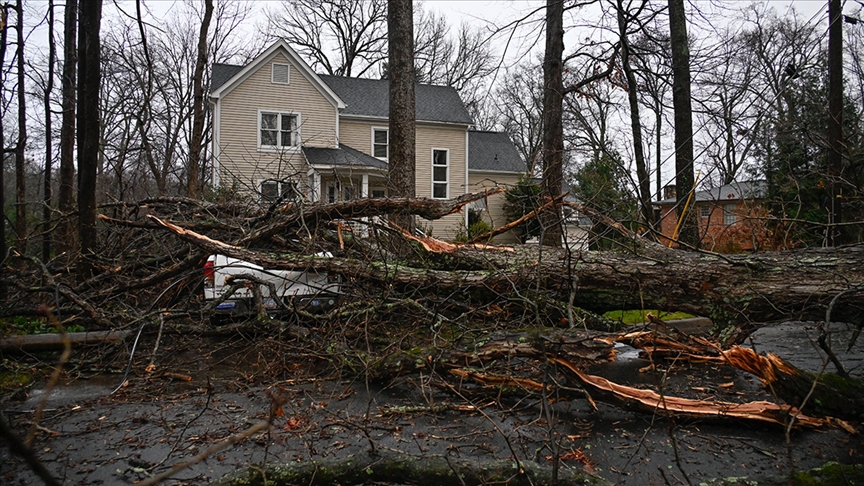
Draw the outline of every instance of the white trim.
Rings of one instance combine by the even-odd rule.
[[[219,189],[221,184],[221,162],[220,164],[221,150],[220,142],[221,136],[221,104],[218,99],[213,102],[212,117],[213,136],[212,141],[212,155],[213,165],[211,177],[211,182],[214,189]]]
[[[341,117],[346,120],[350,121],[369,122],[382,122],[386,123],[389,119],[386,117],[366,115],[346,114],[342,113]],[[427,126],[458,127],[466,130],[473,125],[464,123],[440,121],[422,120],[417,119],[415,123]]]
[[[450,148],[437,148],[433,147],[431,150],[431,158],[430,162],[431,170],[431,174],[430,181],[431,179],[430,194],[431,198],[436,199],[450,199],[450,171],[451,167],[450,156]],[[436,151],[442,151],[446,153],[446,165],[442,166],[446,168],[446,181],[435,181],[435,155]],[[445,184],[446,193],[444,198],[435,196],[435,184]],[[437,165],[438,167],[442,167],[441,165]]]
[[[277,109],[258,109],[257,122],[257,150],[260,152],[299,152],[302,147],[301,126],[302,128],[302,117],[300,112],[279,110]],[[296,132],[294,136],[296,144],[288,146],[276,145],[262,145],[261,136],[262,127],[261,126],[262,114],[272,114],[277,116],[279,127],[277,130],[277,142],[281,142],[281,134],[284,130],[281,129],[282,117],[285,115],[296,116]]]
[[[371,150],[369,154],[373,157],[383,161],[388,162],[389,160],[390,147],[389,144],[389,127],[377,126],[371,126]],[[375,135],[376,131],[384,131],[387,135],[387,141],[386,145],[387,153],[387,157],[383,157],[385,158],[375,156]]]
[[[290,79],[291,63],[285,63],[273,62],[270,64],[271,68],[271,84],[290,85]],[[276,80],[276,66],[283,66],[287,68],[286,77],[286,81]]]
[[[469,135],[470,131],[466,130],[465,135],[465,145],[464,149],[465,159],[465,177],[464,192],[466,195],[469,191],[469,155],[470,151],[469,142],[470,138]],[[468,228],[468,218],[469,216],[468,211],[465,211],[464,218],[465,227]],[[484,203],[486,202],[484,197]]]
[[[281,52],[294,66],[307,79],[335,106],[340,109],[344,109],[346,105],[330,87],[323,82],[320,78],[284,40],[278,39],[273,45],[251,62],[244,67],[221,86],[211,93],[212,98],[217,99],[225,96],[258,70],[262,66],[268,63]]]
[[[525,174],[525,171],[514,171],[492,170],[486,170],[470,169],[467,171],[471,174],[487,174],[510,175],[521,175]]]

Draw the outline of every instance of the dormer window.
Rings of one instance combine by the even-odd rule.
[[[385,128],[373,128],[372,131],[373,138],[372,155],[377,158],[384,160],[389,159],[389,130]]]
[[[290,78],[290,64],[285,64],[273,63],[272,66],[271,82],[275,84],[289,84]]]
[[[262,148],[275,148],[296,147],[300,145],[299,122],[300,115],[297,113],[286,113],[266,112],[262,111],[260,114],[260,135],[259,146]]]

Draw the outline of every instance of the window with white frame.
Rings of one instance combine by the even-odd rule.
[[[382,188],[372,188],[369,193],[369,197],[374,198],[382,198],[386,197],[386,189]]]
[[[707,206],[700,206],[700,214],[701,218],[705,219],[710,217],[710,207],[706,205]]]
[[[373,156],[380,159],[387,160],[389,156],[389,130],[385,128],[372,128],[372,135],[373,141],[372,146],[372,152]]]
[[[432,149],[432,198],[447,199],[449,196],[449,149]]]
[[[272,65],[271,82],[275,84],[289,84],[290,78],[290,65],[288,64],[273,63]]]
[[[726,204],[723,206],[724,212],[724,225],[734,225],[737,221],[737,215],[735,212],[736,208],[736,204]]]
[[[295,199],[300,196],[298,185],[296,182],[290,181],[268,180],[262,180],[259,185],[259,191],[262,201],[272,202],[281,198],[284,199]]]
[[[296,147],[300,145],[299,122],[299,113],[282,113],[261,111],[260,114],[260,136],[259,145],[263,148],[279,148]]]

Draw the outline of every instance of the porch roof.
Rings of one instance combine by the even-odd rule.
[[[378,169],[386,170],[389,166],[386,162],[366,154],[360,151],[343,144],[339,144],[339,148],[329,148],[303,147],[303,152],[308,162],[312,166],[335,166],[359,168]]]

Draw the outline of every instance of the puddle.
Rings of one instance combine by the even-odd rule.
[[[118,385],[122,375],[96,375],[88,379],[80,378],[70,381],[58,383],[51,392],[45,405],[49,409],[58,408],[108,396],[114,388]],[[26,411],[35,410],[39,404],[45,397],[46,388],[34,388],[29,391],[26,399],[18,404],[14,408],[20,411]]]

